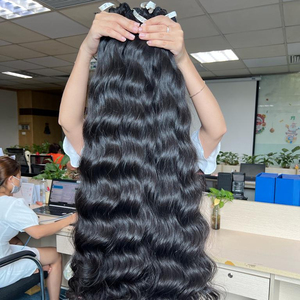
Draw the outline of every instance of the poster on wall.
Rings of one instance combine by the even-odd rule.
[[[300,73],[292,74],[272,75],[262,76],[260,83],[256,122],[255,150],[255,154],[264,154],[272,152],[279,152],[284,148],[291,150],[296,146],[300,145],[300,140],[298,136],[300,128]]]

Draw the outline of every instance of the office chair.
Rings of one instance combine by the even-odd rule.
[[[45,292],[44,279],[47,278],[48,274],[47,272],[43,270],[42,266],[38,259],[35,258],[36,254],[31,251],[25,250],[7,256],[0,259],[0,268],[15,262],[22,259],[28,259],[32,260],[36,263],[38,270],[39,268],[39,273],[36,273],[28,277],[22,279],[6,287],[0,288],[0,300],[10,300],[15,299],[21,296],[28,290],[39,283],[40,283],[41,293],[41,300],[46,300]]]
[[[45,171],[45,164],[48,163],[50,158],[52,161],[52,156],[48,155],[35,155],[31,154],[30,157],[31,172],[34,174],[40,174],[44,169]]]

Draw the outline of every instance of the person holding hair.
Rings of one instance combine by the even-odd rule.
[[[102,299],[177,300],[218,299],[219,295],[211,283],[216,264],[205,254],[205,242],[210,228],[198,209],[203,189],[200,176],[196,171],[200,168],[205,174],[214,171],[220,141],[226,130],[225,122],[217,101],[196,70],[184,46],[183,31],[174,17],[169,17],[164,9],[149,7],[131,9],[125,2],[117,8],[111,8],[96,15],[91,28],[80,49],[62,98],[59,117],[59,123],[65,132],[64,150],[70,157],[72,166],[79,166],[81,184],[76,195],[76,205],[78,220],[74,230],[74,241],[75,251],[71,264],[73,276],[69,281],[69,299]],[[191,116],[185,99],[186,87],[192,99],[202,124],[201,128],[190,137]],[[97,67],[89,87],[87,114],[84,118],[90,59],[97,54]]]
[[[59,300],[59,295],[62,276],[61,255],[57,253],[56,248],[35,248],[18,245],[12,245],[8,242],[20,232],[25,232],[32,237],[36,239],[52,235],[69,225],[76,222],[77,218],[76,214],[69,216],[66,218],[51,224],[39,225],[38,217],[28,206],[23,198],[17,198],[12,195],[21,189],[21,173],[20,165],[14,160],[8,157],[0,157],[0,258],[22,250],[29,250],[35,253],[37,257],[48,272],[47,285],[50,300]],[[0,269],[0,287],[4,287],[14,283],[21,279],[32,275],[37,270],[34,262],[29,260],[21,260]]]

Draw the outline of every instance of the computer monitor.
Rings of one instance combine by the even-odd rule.
[[[21,173],[28,173],[29,171],[29,167],[25,157],[25,150],[22,148],[6,148],[6,152],[7,152],[9,156],[15,156],[15,160],[21,165]]]
[[[245,180],[248,181],[255,181],[256,179],[256,175],[259,175],[257,174],[265,172],[265,164],[257,164],[241,163],[240,166],[240,171],[241,173],[245,173]]]

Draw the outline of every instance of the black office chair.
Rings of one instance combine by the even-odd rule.
[[[22,279],[6,287],[0,288],[0,300],[10,300],[15,299],[21,296],[28,290],[34,286],[40,283],[41,293],[41,299],[44,300],[46,299],[45,292],[44,279],[47,278],[48,274],[47,272],[43,270],[42,266],[38,259],[35,258],[36,254],[31,251],[25,250],[12,254],[0,259],[0,268],[15,262],[22,259],[28,259],[32,260],[36,263],[38,270],[39,268],[39,273],[36,273],[28,277]]]
[[[49,163],[49,159],[50,159],[52,160],[52,156],[48,155],[35,155],[31,154],[30,157],[31,168],[31,172],[34,174],[40,174],[45,168],[46,163]]]

